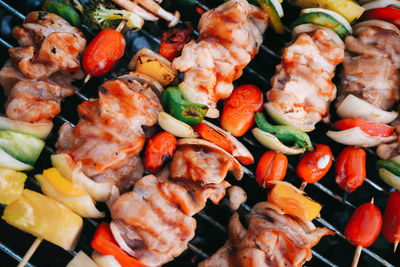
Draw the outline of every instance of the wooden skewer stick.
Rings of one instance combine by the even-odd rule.
[[[124,27],[126,23],[125,19],[124,21],[123,19],[119,24],[116,29],[116,31],[120,32]],[[83,86],[90,80],[91,76],[89,73],[85,78],[82,86]]]
[[[303,191],[304,191],[304,190],[306,187],[308,183],[304,181],[303,181],[300,187],[300,190]]]
[[[399,243],[399,241],[395,241],[394,244],[394,251],[393,252],[395,253],[397,249],[397,247]]]
[[[351,265],[351,267],[357,267],[359,260],[362,250],[362,246],[357,246],[356,249],[353,259],[353,261]]]
[[[18,265],[17,267],[23,267],[27,264],[29,260],[35,252],[38,247],[42,241],[42,239],[40,238],[36,238],[36,239],[31,246],[24,256],[21,261]]]

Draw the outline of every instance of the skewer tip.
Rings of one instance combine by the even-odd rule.
[[[304,181],[303,181],[300,187],[300,190],[303,191],[304,191],[304,190],[306,187],[308,183]]]
[[[370,203],[373,204],[374,204],[374,197],[372,197]]]
[[[38,238],[35,239],[35,240],[24,256],[21,261],[18,265],[17,267],[24,267],[29,261],[32,256],[35,252],[42,241],[44,239]]]
[[[394,244],[394,248],[393,253],[395,253],[397,249],[398,243],[399,245],[399,241],[395,241]]]
[[[353,259],[353,261],[351,265],[351,267],[357,267],[359,260],[362,250],[362,246],[357,246],[356,249]]]
[[[83,84],[85,84],[90,80],[91,76],[89,73],[85,78]]]

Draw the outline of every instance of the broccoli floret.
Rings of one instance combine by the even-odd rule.
[[[84,9],[84,23],[92,30],[98,31],[103,29],[108,28],[116,29],[122,19],[126,20],[126,25],[130,28],[140,28],[143,24],[143,19],[134,13],[129,11],[118,9],[116,5],[110,1],[104,0],[91,0],[85,4]]]

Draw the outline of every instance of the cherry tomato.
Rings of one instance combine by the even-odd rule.
[[[287,158],[284,154],[273,151],[266,151],[260,159],[257,166],[256,173],[256,180],[259,185],[263,187],[267,187],[269,188],[274,185],[268,182],[273,181],[282,181],[286,174],[288,162]]]
[[[349,190],[349,193],[353,191],[360,186],[361,186],[366,176],[366,154],[364,150],[360,148],[350,147],[346,147],[340,154],[337,160],[336,165],[336,183],[344,190]]]
[[[399,27],[400,27],[400,10],[399,10],[395,8],[387,7],[383,7],[385,8],[379,8],[368,10],[366,10],[363,14],[361,18],[361,20],[368,20],[375,19],[384,20],[393,24]]]
[[[384,214],[384,217],[383,228],[382,232],[386,239],[390,242],[399,242],[400,240],[400,191],[397,191],[392,193],[389,197]]]
[[[394,127],[385,124],[368,121],[366,121],[360,118],[357,118],[353,119],[344,119],[334,123],[334,126],[339,129],[342,130],[350,129],[351,128],[358,127],[364,132],[371,136],[376,136],[387,137],[392,135],[394,131]]]
[[[352,243],[358,246],[367,247],[371,245],[375,241],[379,234],[382,226],[382,215],[380,211],[374,204],[370,203],[365,203],[359,207],[358,207],[348,222],[345,229],[345,234],[348,240]]]
[[[162,132],[157,134],[149,140],[145,152],[145,156],[144,163],[145,167],[150,173],[154,173],[160,170],[166,160],[172,157],[176,149],[177,145],[177,141],[174,135],[168,132]]]
[[[175,58],[179,56],[186,43],[190,40],[193,29],[191,23],[183,23],[184,28],[174,28],[170,29],[162,34],[160,47],[159,54],[171,61]]]
[[[112,29],[108,28],[101,31],[90,43],[86,49],[83,56],[82,64],[84,69],[86,73],[92,76],[101,76],[107,73],[115,66],[119,59],[123,56],[126,44],[124,36],[119,32]]]
[[[308,183],[312,183],[316,182],[322,178],[329,170],[332,164],[332,160],[333,158],[331,150],[329,146],[321,144],[315,146],[315,151],[307,151],[303,156],[297,166],[297,174],[299,178]]]
[[[233,91],[231,95],[225,102],[224,107],[221,118],[221,124],[222,128],[230,132],[235,136],[241,136],[245,134],[254,124],[254,114],[261,110],[263,103],[263,94],[259,88],[253,85],[243,85],[238,87]]]

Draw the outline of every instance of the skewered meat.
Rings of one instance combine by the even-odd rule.
[[[249,4],[244,0],[232,0],[220,6],[203,14],[199,23],[199,37],[197,41],[192,41],[184,47],[181,56],[173,61],[173,66],[178,70],[185,73],[183,82],[181,87],[186,98],[192,102],[205,104],[209,106],[210,110],[208,116],[218,116],[218,111],[215,107],[218,100],[229,97],[233,89],[232,81],[241,76],[243,69],[257,53],[262,41],[262,34],[266,28],[268,20],[268,15],[256,7]]]
[[[117,79],[105,82],[100,88],[98,100],[91,99],[78,106],[78,113],[81,119],[75,128],[66,123],[60,129],[57,145],[58,153],[68,153],[75,162],[79,162],[82,166],[82,171],[96,182],[117,185],[122,192],[126,191],[138,178],[142,177],[144,169],[139,154],[144,145],[145,137],[141,125],[152,126],[157,122],[158,112],[163,109],[157,97],[150,87],[145,87],[132,77],[129,84]]]
[[[343,69],[340,75],[340,80],[338,102],[339,104],[349,93],[367,101],[375,106],[384,110],[388,110],[400,99],[398,89],[400,85],[400,77],[399,73],[400,65],[400,36],[397,31],[392,30],[388,28],[384,29],[378,26],[383,23],[388,25],[389,23],[381,21],[375,25],[369,21],[367,25],[360,24],[356,32],[355,36],[349,36],[345,38],[346,48],[346,52],[343,64]],[[357,24],[354,28],[357,29]]]
[[[317,228],[310,222],[305,222],[298,218],[284,214],[280,209],[267,202],[261,202],[254,206],[248,217],[248,228],[246,229],[239,220],[239,215],[236,213],[231,217],[229,225],[230,239],[213,256],[199,264],[200,267],[206,267],[210,266],[215,267],[252,266],[257,267],[272,266],[276,267],[291,266],[301,266],[312,257],[311,248],[318,243],[323,236],[333,234],[333,232],[325,228]]]
[[[236,165],[235,159],[226,152],[203,139],[200,143],[196,140],[184,139],[179,142],[170,167],[170,172],[164,171],[157,177],[152,175],[146,176],[137,181],[133,190],[120,196],[111,206],[111,213],[113,220],[111,227],[114,236],[121,247],[128,253],[138,259],[144,264],[151,266],[158,266],[171,260],[182,253],[187,247],[187,243],[194,237],[196,222],[191,216],[203,209],[208,199],[218,204],[225,194],[225,189],[230,184],[223,180],[230,169],[236,172],[242,172],[241,166]],[[207,179],[199,180],[199,175],[207,173],[213,169],[219,169],[222,179],[211,180]],[[196,160],[189,160],[192,156]],[[212,164],[206,165],[209,160]]]
[[[62,71],[76,79],[83,79],[83,73],[80,67],[80,56],[86,45],[86,41],[79,29],[70,25],[67,21],[56,15],[51,13],[37,11],[29,13],[26,18],[23,25],[14,27],[13,31],[13,35],[17,40],[21,47],[13,48],[9,49],[10,56],[14,64],[18,66],[20,71],[29,78],[34,79],[46,78],[59,71]]]
[[[336,95],[336,88],[332,80],[336,65],[342,62],[344,55],[344,47],[343,43],[338,43],[332,36],[333,32],[329,29],[320,27],[309,33],[302,33],[284,50],[281,63],[277,66],[275,76],[271,79],[272,89],[267,92],[268,104],[272,106],[281,116],[286,118],[287,121],[291,121],[293,125],[308,131],[313,129],[315,124],[329,115],[329,103],[335,99]]]

